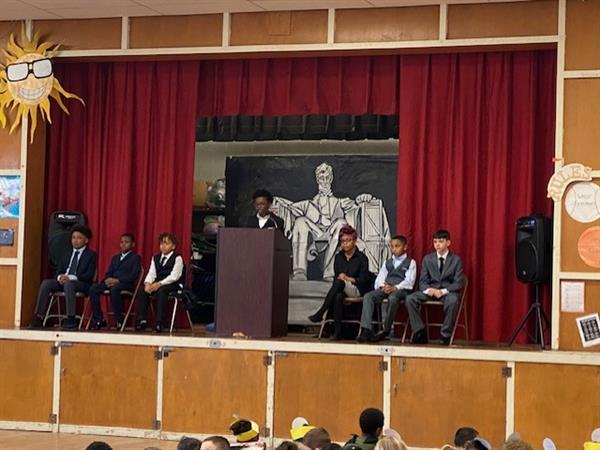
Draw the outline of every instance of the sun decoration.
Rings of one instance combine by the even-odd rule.
[[[58,50],[59,46],[48,42],[39,43],[40,38],[39,33],[35,34],[31,40],[27,37],[23,26],[20,37],[21,45],[16,43],[14,35],[10,36],[7,49],[2,52],[6,58],[6,64],[0,63],[0,125],[6,128],[7,120],[7,111],[16,111],[16,117],[10,129],[11,134],[26,116],[30,118],[30,137],[32,142],[37,123],[37,112],[39,108],[42,119],[51,123],[49,97],[53,97],[64,112],[69,113],[61,97],[78,99],[83,103],[82,99],[76,95],[65,91],[58,80],[54,76],[51,58],[55,55]]]

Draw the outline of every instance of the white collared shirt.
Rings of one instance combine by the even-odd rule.
[[[268,215],[264,216],[264,217],[257,213],[257,215],[256,215],[258,220],[259,228],[263,229],[265,225],[270,218],[270,215]]]
[[[78,265],[80,261],[83,253],[87,246],[84,246],[78,249],[73,248],[69,264],[67,268],[66,269],[64,274],[59,274],[57,278],[57,280],[63,275],[67,275],[70,280],[74,281],[78,280],[77,276],[73,274],[69,274],[69,272],[72,262],[73,264],[73,259],[75,252],[79,252],[78,257]]]
[[[120,256],[120,261],[124,261],[123,260],[130,252],[131,254],[131,251],[129,251],[125,253],[121,253]]]
[[[412,290],[415,283],[416,277],[416,263],[414,259],[412,259],[406,272],[404,280],[395,286],[398,289],[403,289]],[[374,287],[376,289],[383,287],[386,277],[387,279],[388,271],[386,265],[387,260],[383,264],[379,272],[375,282]],[[407,257],[406,253],[398,257],[393,256],[393,260],[394,268],[397,268]]]
[[[180,278],[182,274],[184,265],[182,257],[178,255],[175,260],[174,266],[170,274],[165,278],[159,282],[161,285],[165,285],[177,282]],[[145,283],[153,283],[156,279],[157,274],[155,265],[154,258],[152,258],[150,268],[147,275],[145,279]],[[173,255],[173,251],[168,254],[161,254],[161,260],[166,256],[165,263]]]

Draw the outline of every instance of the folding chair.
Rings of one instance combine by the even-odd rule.
[[[458,327],[463,328],[465,332],[465,339],[468,343],[469,338],[468,327],[468,316],[466,306],[466,296],[468,285],[468,279],[465,275],[465,282],[460,295],[458,309],[454,323],[449,345],[452,345],[454,340],[455,334]],[[425,327],[428,339],[429,337],[429,327],[437,327],[441,328],[443,324],[438,322],[430,323],[428,316],[428,307],[433,306],[441,306],[443,309],[443,301],[437,300],[428,300],[421,303],[424,308],[425,322]],[[463,324],[459,323],[462,312]]]
[[[173,332],[177,310],[180,305],[184,307],[190,328],[193,332],[193,325],[189,311],[183,304],[183,291],[187,284],[187,277],[188,271],[186,265],[184,265],[182,276],[180,277],[179,284],[177,291],[170,293],[167,300],[173,300],[173,306],[170,325],[169,334]]]
[[[123,331],[126,323],[128,319],[131,312],[132,306],[144,279],[145,271],[143,265],[140,270],[140,273],[133,292],[129,290],[121,290],[121,295],[125,297],[129,297],[130,301],[129,306],[123,320],[121,327],[118,331]],[[108,298],[110,295],[110,290],[107,289],[102,292],[101,300],[103,298]],[[87,322],[86,326],[86,330],[88,330],[91,324],[92,316],[90,315]],[[109,311],[108,314],[110,315],[114,315],[114,311]],[[86,302],[86,304],[89,303],[89,297]]]
[[[362,304],[363,300],[362,296],[358,297],[345,297],[342,303],[346,306]],[[335,321],[332,319],[326,319],[321,322],[321,324],[318,336],[318,340],[320,340],[322,336],[323,331],[327,323],[332,323]],[[360,319],[356,320],[357,319],[343,319],[340,323],[347,323],[358,324],[360,327]]]
[[[45,327],[46,323],[49,318],[54,318],[58,319],[59,326],[63,319],[67,318],[67,315],[61,313],[60,299],[65,299],[65,293],[62,291],[57,291],[50,294],[50,300],[48,304],[42,325]],[[76,315],[75,318],[79,319],[79,323],[78,328],[80,330],[82,326],[87,309],[87,302],[84,302],[82,314],[80,315]],[[83,292],[78,291],[76,294],[76,299],[84,299],[89,296]],[[50,314],[51,310],[54,305],[56,305],[57,313],[55,314]],[[94,275],[93,280],[96,280],[97,274],[97,270]]]

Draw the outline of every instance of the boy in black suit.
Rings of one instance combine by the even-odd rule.
[[[72,227],[71,234],[72,251],[61,260],[57,268],[55,279],[45,279],[40,285],[34,318],[28,328],[37,328],[43,326],[43,321],[49,301],[49,295],[54,292],[61,291],[65,292],[67,318],[63,322],[62,327],[67,330],[73,330],[78,328],[78,324],[75,318],[76,312],[76,292],[82,292],[87,295],[96,273],[97,261],[97,256],[95,252],[87,247],[88,242],[91,237],[91,231],[88,227],[81,225]]]
[[[156,299],[156,319],[155,330],[158,334],[163,330],[164,318],[164,311],[169,294],[178,290],[181,280],[183,272],[184,264],[182,256],[175,252],[177,245],[177,239],[175,235],[170,233],[162,233],[158,239],[161,252],[153,256],[150,267],[144,283],[144,291],[139,294],[138,302],[136,310],[136,323],[135,327],[136,331],[144,331],[147,327],[147,322],[146,318],[149,298],[152,294]]]
[[[133,251],[135,244],[135,239],[133,235],[129,233],[125,233],[120,238],[120,244],[121,252],[112,257],[110,265],[102,282],[95,284],[91,287],[89,296],[92,307],[93,314],[92,319],[92,329],[99,329],[107,326],[107,322],[104,320],[100,304],[100,297],[105,290],[109,290],[110,292],[112,310],[116,321],[116,329],[120,331],[123,321],[123,303],[121,293],[122,290],[134,291],[135,287],[135,283],[140,273],[141,267],[141,259],[139,255]]]
[[[262,229],[273,228],[280,229],[283,233],[284,225],[284,221],[279,217],[270,211],[273,201],[273,196],[268,190],[260,189],[255,191],[252,197],[253,199],[253,204],[256,211],[256,214],[249,217],[246,223],[246,227],[251,228],[258,228]]]

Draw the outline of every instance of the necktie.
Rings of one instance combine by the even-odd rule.
[[[161,258],[160,265],[163,266],[164,266],[165,263],[167,259],[167,257],[163,255]]]
[[[439,257],[439,261],[440,263],[439,268],[440,274],[442,274],[444,267],[444,259],[443,257]]]
[[[76,274],[77,264],[78,266],[79,251],[75,251],[73,256],[71,262],[68,273],[70,275],[74,275]]]

